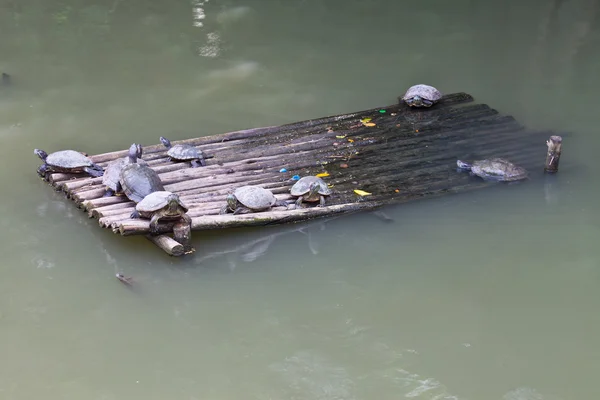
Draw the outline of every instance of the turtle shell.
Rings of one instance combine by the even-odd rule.
[[[72,169],[70,170],[80,169],[85,167],[89,167],[93,166],[93,162],[87,157],[77,151],[71,150],[61,150],[48,155],[45,161],[49,166],[67,170]]]
[[[498,158],[479,160],[472,163],[471,170],[472,173],[484,179],[498,181],[514,181],[524,179],[527,177],[528,173],[524,168],[514,164],[506,159]]]
[[[115,192],[117,188],[117,184],[120,180],[120,175],[123,168],[130,163],[129,157],[124,157],[110,162],[105,169],[102,182],[103,182],[103,185],[109,188]],[[147,162],[140,158],[138,158],[136,162],[141,165],[147,165]]]
[[[248,185],[236,189],[233,193],[239,203],[248,208],[257,211],[267,209],[276,203],[276,198],[270,190],[257,186]]]
[[[407,90],[402,99],[406,101],[406,100],[414,98],[416,95],[424,99],[429,100],[433,102],[439,101],[442,97],[441,92],[435,88],[431,86],[423,84],[419,84],[411,87]]]
[[[201,150],[200,150],[195,147],[188,145],[180,144],[176,144],[170,148],[167,152],[168,156],[176,160],[185,161],[192,160],[200,158],[204,156]]]
[[[327,185],[321,178],[314,176],[304,176],[294,184],[290,190],[291,195],[296,196],[300,196],[304,195],[308,193],[310,189],[310,185],[313,183],[318,183],[320,187],[319,190],[319,194],[324,196],[329,195],[332,193],[331,189]]]
[[[168,205],[168,197],[173,194],[172,192],[161,190],[163,191],[156,191],[149,194],[145,197],[136,205],[136,210],[143,214],[144,213],[152,213],[161,209]],[[184,213],[188,211],[188,207],[178,198],[180,197],[176,195],[178,199],[178,204],[184,209]]]
[[[149,194],[156,191],[164,191],[164,187],[157,173],[146,165],[142,165],[137,163],[131,163],[133,164],[128,164],[123,167],[120,174],[120,181],[123,191],[129,199],[137,203],[141,201]]]

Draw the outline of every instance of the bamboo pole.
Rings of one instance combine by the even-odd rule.
[[[146,235],[146,238],[157,246],[171,256],[182,256],[185,252],[183,245],[172,238],[164,234],[155,236],[153,235]]]

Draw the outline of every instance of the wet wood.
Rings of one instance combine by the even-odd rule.
[[[558,172],[558,169],[560,158],[562,146],[562,136],[553,135],[546,141],[547,147],[547,152],[544,170],[549,173],[554,173]]]
[[[161,236],[146,236],[168,253],[180,253],[176,243],[186,252],[191,246],[191,230],[201,230],[288,223],[376,208],[381,206],[485,187],[489,184],[477,178],[456,171],[456,158],[504,157],[529,169],[540,164],[539,142],[550,133],[529,131],[510,116],[502,115],[486,104],[473,104],[473,97],[464,93],[446,95],[440,103],[429,109],[410,109],[402,103],[363,111],[268,127],[250,129],[172,142],[197,146],[210,156],[205,167],[191,168],[189,163],[168,161],[166,148],[159,143],[144,147],[143,159],[158,173],[166,189],[175,192],[189,207],[188,215],[192,218],[191,226],[186,227],[160,223]],[[71,174],[49,174],[47,181],[63,192],[102,226],[122,235],[149,235],[149,219],[129,219],[135,205],[124,196],[104,197],[105,189],[100,178]],[[228,193],[245,184],[259,185],[272,191],[278,199],[288,201],[289,207],[276,207],[266,212],[238,215],[218,215]],[[323,179],[331,186],[333,193],[323,208],[308,204],[306,208],[294,209],[294,198],[289,193],[295,175],[302,176],[325,174]],[[90,156],[93,161],[105,167],[109,162],[126,155],[126,150]],[[360,197],[355,190],[361,190],[372,194]]]
[[[150,235],[146,235],[146,238],[156,245],[161,249],[171,256],[181,256],[185,253],[183,245],[167,235],[156,235],[158,236]]]
[[[191,226],[187,222],[182,220],[175,223],[173,227],[173,239],[182,245],[185,253],[190,253],[194,251],[192,244],[191,237]]]

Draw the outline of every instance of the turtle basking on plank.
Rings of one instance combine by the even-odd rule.
[[[248,185],[237,188],[233,193],[228,195],[226,201],[228,202],[220,209],[220,214],[224,214],[231,212],[235,215],[239,214],[259,212],[269,210],[274,206],[287,206],[287,202],[278,200],[276,198],[270,190],[257,186]]]
[[[457,166],[459,170],[470,171],[472,175],[478,176],[485,180],[494,181],[504,181],[506,182],[522,180],[527,178],[528,173],[524,168],[514,164],[506,159],[500,158],[494,158],[490,159],[486,159],[468,162],[457,160]]]
[[[86,173],[93,177],[99,177],[103,175],[103,171],[102,167],[94,163],[87,157],[78,151],[72,150],[63,150],[48,154],[44,150],[34,149],[34,153],[45,162],[37,170],[38,174],[43,176],[48,172],[75,173]]]
[[[205,158],[206,158],[205,154],[200,150],[193,146],[185,144],[177,144],[172,146],[170,141],[161,135],[160,139],[161,143],[168,149],[167,154],[169,157],[169,161],[190,161],[192,167],[206,166]]]
[[[434,87],[427,85],[423,84],[419,84],[411,87],[407,90],[402,99],[408,106],[413,107],[430,107],[439,101],[443,97],[440,91]]]
[[[182,219],[191,226],[191,218],[186,214],[189,208],[183,203],[177,194],[167,191],[156,191],[149,194],[136,204],[135,211],[131,214],[131,218],[140,218],[150,219],[150,231],[153,235],[158,233],[158,223],[161,221],[176,221]]]
[[[120,181],[120,175],[123,168],[130,163],[137,163],[141,165],[147,165],[146,161],[141,159],[143,151],[141,145],[135,143],[130,146],[128,156],[117,159],[110,162],[105,169],[102,182],[106,189],[104,197],[109,197],[122,192]]]
[[[294,184],[290,190],[291,195],[297,197],[296,203],[296,207],[301,207],[302,202],[319,202],[318,206],[320,207],[325,206],[325,196],[330,196],[333,192],[321,178],[314,176],[304,176]]]
[[[143,165],[135,162],[136,156],[135,154],[129,154],[131,162],[123,167],[120,174],[119,182],[123,191],[128,198],[136,203],[138,203],[143,200],[146,196],[153,192],[165,190],[161,180],[157,173],[147,165]]]

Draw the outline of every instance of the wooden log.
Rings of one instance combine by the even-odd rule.
[[[184,254],[184,246],[172,238],[167,235],[156,235],[158,236],[150,235],[146,235],[146,238],[164,251],[171,256],[180,256]]]
[[[173,238],[182,245],[186,254],[193,252],[195,250],[192,245],[191,238],[191,227],[189,223],[183,220],[175,223],[173,227]]]
[[[557,135],[553,135],[546,141],[547,147],[547,151],[544,171],[550,173],[554,173],[558,172],[558,169],[560,158],[562,146],[562,137]]]
[[[266,213],[259,213],[236,215],[225,215],[205,216],[192,218],[192,230],[199,230],[216,229],[246,226],[262,226],[277,223],[284,223],[310,219],[322,216],[359,211],[363,209],[372,208],[378,205],[370,202],[361,202],[363,203],[335,205],[329,207],[291,210],[287,211],[274,211]],[[130,219],[122,222],[118,229],[123,236],[147,233],[149,229],[149,221],[145,220],[134,220]],[[160,226],[161,232],[167,232],[172,231],[172,224],[164,224]]]

